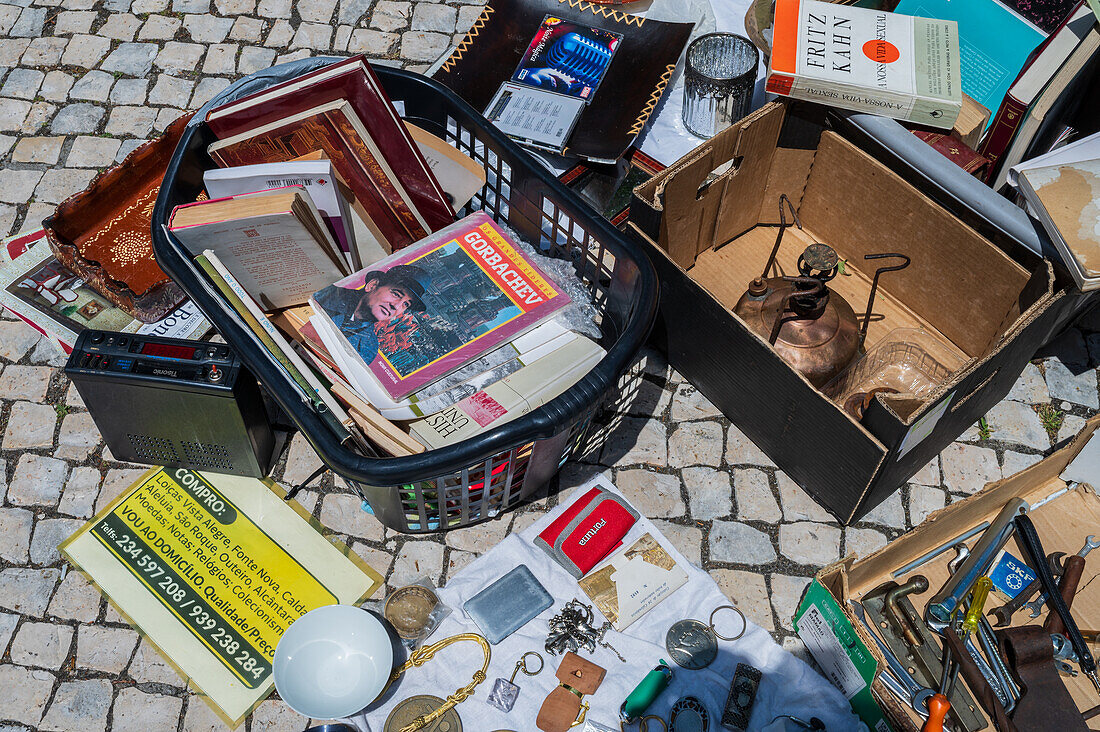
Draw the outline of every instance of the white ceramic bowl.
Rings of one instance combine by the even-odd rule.
[[[350,716],[373,702],[382,691],[392,670],[393,650],[389,636],[383,624],[371,613],[351,605],[329,605],[314,609],[297,620],[285,631],[276,648],[273,667],[275,687],[284,701],[299,714],[313,719],[330,719]]]

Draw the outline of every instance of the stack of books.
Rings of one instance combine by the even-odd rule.
[[[561,313],[573,300],[508,233],[483,212],[456,221],[456,212],[485,184],[484,168],[434,135],[403,122],[364,58],[355,57],[211,110],[206,121],[217,139],[207,149],[217,168],[206,171],[204,199],[175,208],[168,227],[301,391],[354,447],[370,455],[407,455],[450,444],[528,412],[569,388],[605,354],[595,342],[569,330]]]

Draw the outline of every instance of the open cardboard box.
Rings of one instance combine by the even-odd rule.
[[[662,282],[661,308],[656,337],[672,363],[783,469],[843,523],[854,522],[876,506],[1004,396],[1050,330],[1061,297],[1047,261],[1029,271],[975,231],[838,134],[791,114],[787,104],[771,103],[715,137],[634,191],[629,230],[646,245]],[[732,312],[751,279],[761,273],[776,239],[781,193],[793,202],[803,228],[788,227],[776,261],[780,274],[797,274],[796,260],[807,245],[818,241],[832,246],[846,263],[846,273],[833,279],[828,286],[849,303],[862,323],[875,268],[899,259],[865,260],[865,255],[892,252],[912,258],[908,268],[882,274],[865,345],[868,350],[895,328],[922,328],[950,344],[963,363],[927,400],[878,394],[858,422],[788,365],[768,343]]]
[[[1077,483],[1068,491],[1066,481],[1059,477],[1100,427],[1100,416],[1092,418],[1072,442],[1048,457],[1014,476],[988,484],[981,492],[934,513],[917,528],[863,559],[848,557],[823,569],[810,585],[796,614],[795,627],[820,665],[841,688],[846,690],[855,710],[872,730],[883,713],[897,731],[917,732],[921,725],[919,718],[874,680],[878,670],[886,668],[882,657],[851,612],[848,600],[861,598],[889,580],[904,582],[916,574],[923,574],[930,583],[926,592],[909,596],[918,612],[923,613],[929,599],[940,589],[949,576],[947,564],[956,554],[949,550],[897,579],[893,572],[983,523],[992,520],[1009,500],[1018,496],[1032,505],[1065,491],[1029,513],[1046,552],[1076,553],[1100,525],[1100,497],[1089,483]],[[1089,556],[1071,609],[1080,629],[1100,628],[1100,558]],[[1088,709],[1100,702],[1092,685],[1083,674],[1073,678],[1061,677],[1080,710]],[[1046,612],[1033,620],[1022,610],[1013,616],[1012,626],[1044,623]],[[1013,538],[1005,548],[1019,558],[1028,556]],[[986,605],[986,612],[1006,600],[991,595]],[[1089,447],[1091,452],[1100,450],[1100,434]],[[1089,721],[1090,729],[1100,729],[1100,716]],[[981,534],[965,541],[972,548]],[[878,703],[869,694],[873,690]]]

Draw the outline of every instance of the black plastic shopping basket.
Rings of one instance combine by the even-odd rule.
[[[387,67],[374,68],[390,97],[409,121],[444,139],[485,166],[488,182],[461,214],[482,209],[552,256],[569,260],[590,289],[599,312],[605,358],[567,392],[537,410],[453,446],[399,458],[365,458],[345,446],[230,305],[225,301],[165,225],[174,206],[195,200],[203,187],[203,170],[215,167],[205,150],[215,138],[202,121],[210,107],[242,97],[338,60],[333,58],[311,58],[287,63],[246,77],[224,91],[198,112],[182,137],[170,163],[154,209],[152,235],[157,262],[187,292],[298,427],[327,466],[345,479],[368,502],[381,523],[400,532],[419,533],[451,529],[485,520],[511,508],[546,484],[574,451],[604,399],[619,391],[619,381],[648,335],[656,314],[658,287],[654,269],[643,252],[453,92],[426,77]]]

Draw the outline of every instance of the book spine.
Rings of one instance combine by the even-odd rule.
[[[195,260],[260,341],[283,367],[287,374],[304,392],[320,414],[327,415],[334,427],[339,426],[336,434],[346,437],[351,436],[343,422],[350,419],[322,385],[312,376],[307,367],[263,314],[254,312],[249,302],[251,297],[221,264],[214,253],[209,250],[198,256]]]
[[[995,175],[998,168],[998,161],[1008,148],[1019,126],[1027,111],[1027,106],[1013,97],[1008,93],[1003,100],[992,123],[984,141],[977,152],[990,161],[984,177],[987,182]]]
[[[957,102],[913,94],[901,94],[894,92],[878,92],[867,87],[848,85],[801,76],[790,77],[772,74],[766,84],[767,91],[798,99],[885,116],[901,120],[948,129],[952,127],[961,109],[961,100]],[[930,108],[938,110],[936,115],[929,115]]]

